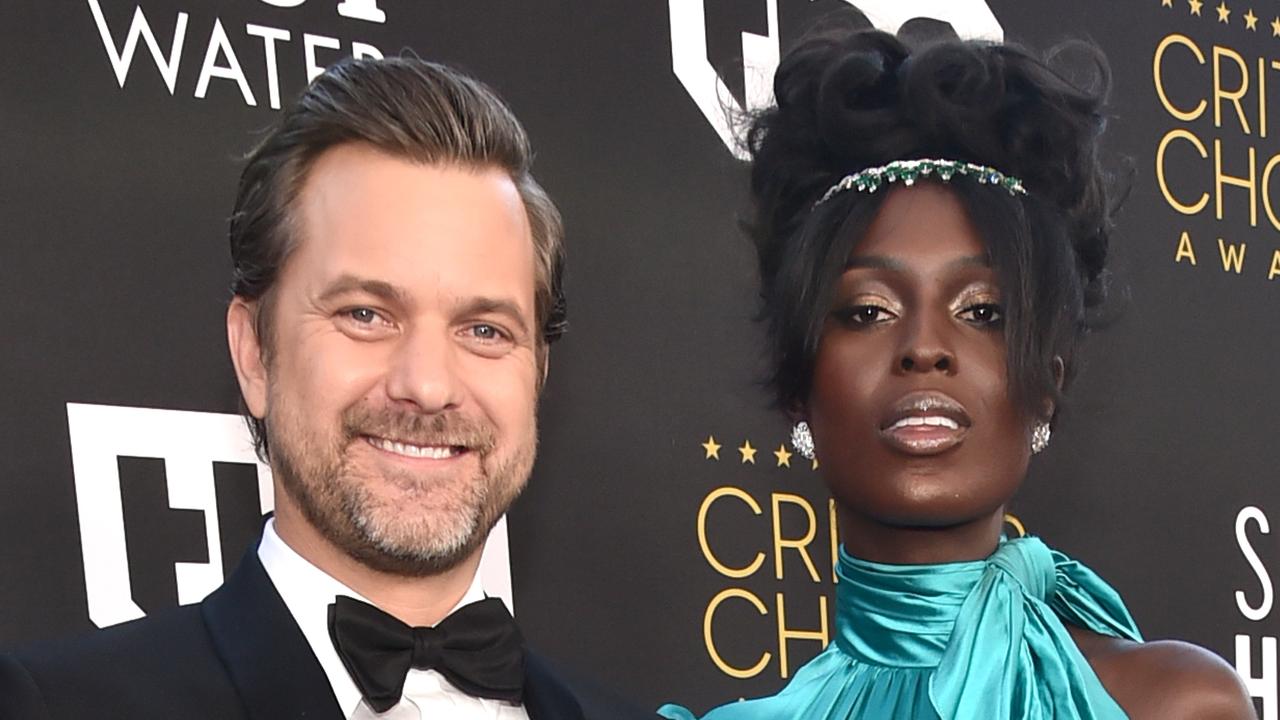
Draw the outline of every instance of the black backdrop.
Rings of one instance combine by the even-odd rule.
[[[817,474],[798,458],[778,454],[787,423],[766,409],[753,311],[751,256],[733,223],[742,203],[743,173],[695,98],[748,103],[775,46],[785,47],[817,17],[848,8],[842,0],[704,0],[568,2],[564,0],[353,0],[289,0],[14,0],[0,10],[0,339],[0,646],[87,629],[128,615],[199,597],[244,548],[262,505],[235,418],[236,394],[222,332],[228,272],[225,227],[241,155],[273,120],[272,77],[286,99],[307,81],[308,51],[320,66],[368,45],[390,55],[405,48],[467,69],[496,86],[526,123],[538,149],[537,173],[562,206],[569,227],[571,333],[554,351],[536,477],[509,519],[510,568],[517,612],[531,640],[558,661],[597,673],[650,705],[677,698],[699,710],[726,699],[772,691],[821,646],[822,610],[830,610],[831,522]],[[1218,651],[1247,675],[1269,718],[1278,717],[1271,573],[1280,557],[1268,518],[1278,512],[1280,220],[1272,219],[1269,160],[1280,150],[1280,7],[1264,2],[1172,0],[853,2],[880,23],[894,7],[949,8],[953,25],[1043,48],[1067,37],[1091,38],[1111,57],[1116,89],[1108,146],[1134,163],[1135,183],[1114,246],[1129,299],[1115,325],[1094,339],[1068,413],[1012,510],[1023,525],[1093,566],[1122,591],[1148,637],[1183,637]]]

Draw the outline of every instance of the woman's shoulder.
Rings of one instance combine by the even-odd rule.
[[[1220,657],[1198,646],[1186,642],[1165,640],[1143,643],[1109,637],[1072,627],[1070,633],[1106,689],[1133,720],[1157,719],[1164,720],[1196,719],[1201,720],[1253,720],[1256,716],[1251,696],[1236,671]]]

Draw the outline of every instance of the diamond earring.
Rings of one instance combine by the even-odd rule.
[[[795,451],[807,459],[812,460],[815,458],[813,438],[807,422],[803,421],[799,421],[793,426],[791,436],[791,443]]]
[[[1048,422],[1042,421],[1036,423],[1033,429],[1031,444],[1031,450],[1033,454],[1038,454],[1047,448],[1049,444],[1051,436],[1051,428]]]

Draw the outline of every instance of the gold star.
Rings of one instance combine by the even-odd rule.
[[[790,468],[790,459],[793,454],[786,450],[785,444],[779,446],[779,449],[773,452],[777,459],[777,466],[781,467],[785,466]]]
[[[1271,23],[1271,25],[1273,32],[1273,37],[1280,37],[1280,17],[1276,17]]]
[[[1230,12],[1224,1],[1216,8],[1219,23],[1227,23]]]
[[[706,455],[705,459],[714,459],[719,460],[719,450],[723,445],[716,443],[714,436],[709,436],[708,440],[700,445],[706,450]]]
[[[1173,0],[1161,0],[1161,3],[1163,7],[1168,7],[1172,8],[1173,6]]]
[[[1256,31],[1257,16],[1253,14],[1251,7],[1243,17],[1245,21],[1247,29]]]
[[[755,455],[757,450],[751,446],[749,440],[744,441],[744,445],[738,448],[738,450],[742,457],[741,462],[755,464]]]
[[[1188,0],[1190,7],[1190,12],[1192,15],[1201,16],[1201,7],[1203,4],[1203,0]]]

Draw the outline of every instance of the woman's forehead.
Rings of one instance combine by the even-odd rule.
[[[890,265],[924,261],[948,264],[987,264],[987,248],[960,198],[944,185],[930,182],[891,190],[864,234],[853,246],[849,258],[849,265]]]

